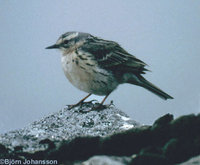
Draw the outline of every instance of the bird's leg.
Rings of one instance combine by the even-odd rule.
[[[111,93],[107,94],[104,98],[101,103],[91,109],[94,110],[100,110],[106,108],[106,107],[107,106],[103,105],[105,101],[110,94]]]
[[[100,105],[104,105],[103,104],[109,95],[110,94],[106,95],[100,104]]]
[[[69,110],[75,107],[83,104],[83,103],[88,97],[92,95],[91,93],[89,94],[78,102],[77,104],[69,105],[68,104],[68,108]]]

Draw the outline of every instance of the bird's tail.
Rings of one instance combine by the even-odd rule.
[[[130,83],[141,86],[142,87],[143,87],[151,92],[155,94],[161,98],[165,100],[169,99],[173,99],[173,97],[169,95],[160,89],[150,82],[140,75],[141,76],[137,76],[137,80],[136,79],[132,82],[130,82]],[[135,82],[137,81],[137,83]]]

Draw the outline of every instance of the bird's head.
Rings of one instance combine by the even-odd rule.
[[[59,49],[64,51],[67,50],[77,47],[84,43],[89,37],[93,37],[90,34],[81,32],[69,32],[62,34],[58,39],[55,44],[45,48],[48,49]]]

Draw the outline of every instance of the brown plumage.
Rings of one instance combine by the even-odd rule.
[[[62,35],[55,44],[46,49],[57,48],[63,52],[62,57],[62,65],[64,72],[66,76],[73,85],[82,90],[89,93],[88,97],[92,94],[100,95],[104,95],[106,96],[102,103],[102,104],[110,93],[116,89],[119,84],[129,83],[143,87],[148,90],[152,92],[163,99],[174,99],[172,97],[148,81],[141,75],[147,71],[149,71],[145,68],[146,64],[134,56],[130,54],[126,51],[117,43],[113,41],[105,40],[95,37],[87,33],[75,32],[69,32]],[[84,100],[84,99],[79,102],[80,105]]]

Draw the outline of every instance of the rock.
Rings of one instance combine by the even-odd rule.
[[[6,147],[4,145],[0,144],[0,153],[8,153],[8,151]]]
[[[131,119],[124,113],[113,106],[108,107],[105,109],[98,111],[94,111],[86,112],[95,105],[91,102],[88,103],[84,103],[82,107],[76,107],[70,110],[66,107],[61,110],[38,121],[34,122],[25,128],[13,131],[0,135],[0,142],[7,148],[13,150],[17,148],[22,148],[24,152],[34,152],[44,150],[50,147],[51,148],[55,147],[55,145],[64,140],[69,140],[73,139],[77,137],[90,136],[94,137],[96,136],[105,137],[115,133],[117,133],[139,126],[139,124]],[[53,141],[54,143],[50,142]]]
[[[168,140],[170,137],[170,133],[169,135],[170,129],[170,122],[173,121],[173,115],[169,114],[166,114],[155,121],[151,128],[152,133],[156,136],[153,137],[154,141],[154,143],[160,142],[159,143],[163,145],[164,145],[167,139]]]
[[[169,125],[169,124],[173,119],[173,115],[169,114],[167,114],[163,116],[156,120],[153,125],[151,129],[154,130],[162,129]]]
[[[22,129],[6,133],[0,136],[0,158],[20,159],[21,160],[27,159],[46,160],[57,160],[58,164],[71,165],[99,165],[103,164],[128,165],[144,165],[148,164],[165,165],[174,165],[186,161],[190,158],[200,154],[200,115],[191,115],[183,116],[173,120],[173,115],[167,114],[156,120],[152,126],[141,126],[136,122],[130,119],[126,114],[112,106],[99,111],[88,111],[91,107],[95,106],[91,103],[86,103],[81,107],[77,107],[70,110],[66,108],[60,111],[33,123]]]
[[[100,156],[94,156],[92,157],[88,160],[81,163],[81,165],[126,165],[131,163],[131,158],[129,157],[125,157],[109,156],[102,155]]]
[[[189,138],[190,138],[198,134],[199,134],[200,130],[200,126],[198,125],[200,121],[200,116],[196,116],[193,114],[189,115],[182,116],[176,119],[171,121],[170,123],[171,127],[171,134],[173,134],[173,136],[179,137],[183,136]]]
[[[200,165],[200,155],[195,157],[194,157],[183,163],[179,164],[176,165]]]
[[[138,152],[140,152],[141,149],[152,143],[152,136],[151,131],[149,126],[140,126],[142,127],[133,128],[125,132],[121,132],[117,134],[114,134],[105,138],[101,140],[101,152],[102,150],[103,154],[110,155],[116,155],[125,156],[123,155],[129,156]]]
[[[130,165],[171,165],[168,162],[168,161],[163,155],[151,153],[143,153],[145,154],[140,154],[135,157],[132,161]]]

